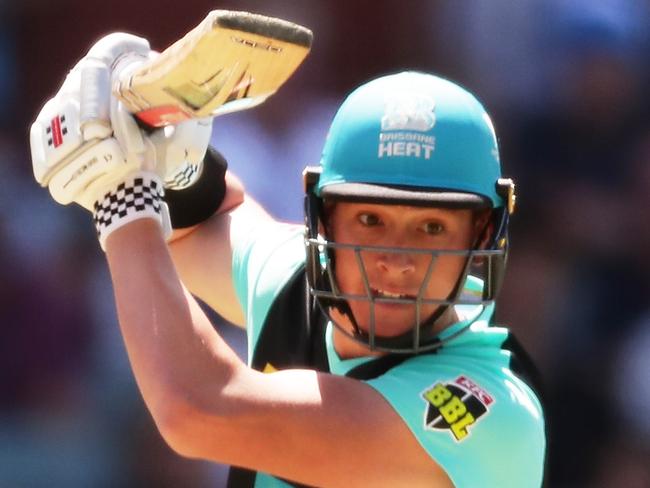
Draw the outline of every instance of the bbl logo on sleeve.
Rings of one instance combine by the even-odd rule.
[[[470,431],[474,424],[489,411],[489,406],[494,402],[494,398],[470,379],[462,375],[452,381],[436,383],[422,393],[423,398],[427,404],[424,417],[425,430],[448,430],[456,442],[464,440],[471,432]]]

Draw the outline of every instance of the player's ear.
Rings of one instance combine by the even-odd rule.
[[[473,212],[474,224],[474,242],[476,243],[475,248],[480,249],[486,249],[491,241],[494,233],[494,221],[492,218],[492,209],[481,209]]]

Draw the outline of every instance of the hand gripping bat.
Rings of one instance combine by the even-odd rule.
[[[43,186],[48,186],[56,201],[65,204],[72,202],[95,181],[107,174],[125,173],[141,165],[137,157],[144,149],[138,130],[127,130],[134,123],[128,113],[132,113],[142,126],[152,129],[181,123],[190,119],[205,119],[222,114],[250,108],[263,102],[287,80],[309,53],[313,34],[306,28],[283,20],[245,12],[214,10],[202,22],[160,54],[151,51],[146,39],[123,33],[109,34],[96,43],[82,60],[71,70],[57,95],[45,104],[30,130],[30,141],[35,179]],[[210,125],[197,120],[196,137],[209,137]],[[121,146],[112,137],[113,133],[120,140]]]

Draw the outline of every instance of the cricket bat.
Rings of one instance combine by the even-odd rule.
[[[277,91],[300,65],[310,51],[313,35],[308,28],[281,19],[245,12],[222,10],[215,10],[210,12],[202,22],[152,60],[147,61],[133,69],[124,69],[112,86],[113,93],[139,121],[152,128],[175,124],[191,118],[202,118],[250,108],[260,104]]]

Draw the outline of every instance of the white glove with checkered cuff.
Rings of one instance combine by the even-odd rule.
[[[162,178],[154,172],[156,165],[155,154],[134,119],[111,94],[110,81],[114,64],[126,55],[146,59],[151,53],[147,40],[126,34],[116,33],[105,37],[93,46],[87,55],[71,70],[58,93],[44,105],[31,128],[30,139],[34,177],[41,185],[48,187],[53,198],[62,205],[76,202],[93,213],[98,234],[103,249],[108,235],[116,229],[136,219],[153,218],[162,224],[165,238],[171,234],[168,210],[162,199],[164,194]]]
[[[137,171],[130,174],[122,181],[116,185],[112,185],[106,188],[102,195],[94,204],[93,217],[100,245],[105,251],[106,240],[111,233],[125,225],[139,219],[148,218],[155,220],[161,225],[165,239],[170,237],[172,230],[167,206],[163,199],[164,193],[163,183],[159,176],[154,173],[143,171]]]

